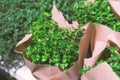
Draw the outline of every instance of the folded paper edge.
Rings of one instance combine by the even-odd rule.
[[[102,63],[88,71],[84,74],[81,76],[81,80],[120,80],[118,76],[114,73],[116,72],[113,72],[112,68],[105,62]],[[92,77],[93,75],[94,77],[95,78]],[[99,70],[99,71],[98,72],[98,70]],[[101,78],[101,76],[102,76],[102,77]]]

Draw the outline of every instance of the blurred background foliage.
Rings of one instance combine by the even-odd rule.
[[[8,64],[13,60],[20,57],[15,57],[16,54],[15,54],[13,50],[18,41],[23,38],[26,33],[27,33],[29,29],[32,25],[32,22],[36,21],[41,15],[42,12],[46,12],[51,13],[51,11],[53,3],[56,3],[56,5],[61,11],[67,20],[70,22],[73,20],[77,20],[81,26],[91,21],[92,22],[103,24],[108,26],[114,30],[119,31],[120,31],[120,21],[118,21],[116,17],[113,13],[107,1],[107,0],[104,1],[100,0],[96,0],[96,2],[94,3],[87,3],[86,0],[55,0],[57,1],[53,0],[0,0],[0,44],[0,54],[2,57],[0,60],[6,60]]]

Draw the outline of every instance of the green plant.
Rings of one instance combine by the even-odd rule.
[[[31,27],[32,37],[33,35],[32,40],[33,44],[28,47],[27,46],[27,51],[26,53],[27,57],[31,58],[34,63],[45,64],[57,66],[61,68],[61,69],[65,69],[69,67],[75,63],[78,58],[78,53],[79,45],[82,34],[82,30],[80,28],[72,30],[64,29],[62,28],[58,28],[57,24],[53,21],[48,18],[50,17],[48,13],[44,12],[42,16],[41,15],[39,19],[37,20],[39,21],[34,22],[32,27]]]
[[[108,1],[107,0],[101,1],[103,0],[95,0],[95,2],[93,3],[86,3],[86,1],[82,0],[84,1],[77,1],[73,3],[70,7],[71,10],[70,11],[72,12],[68,13],[68,17],[70,18],[67,18],[71,21],[72,20],[77,20],[80,24],[80,26],[89,22],[95,22],[93,23],[103,24],[111,28],[116,31],[120,31],[120,28],[117,26],[120,26],[120,20],[117,20],[116,16],[115,15],[109,5]]]
[[[37,2],[21,0],[0,0],[0,8],[1,6],[0,11],[0,43],[1,41],[0,48],[0,54],[2,57],[1,61],[2,60],[6,61],[4,60],[10,61],[15,59],[15,55],[13,50],[18,41],[26,34],[27,29],[29,29],[32,24],[32,20],[33,21],[37,20],[39,15],[41,15],[41,13],[39,12],[45,11],[47,9],[51,8],[52,4],[48,6],[51,6],[51,7],[47,8],[45,7],[48,7],[43,4],[45,4],[44,0],[41,0]],[[49,1],[51,0],[45,2],[48,4],[50,3]],[[10,63],[12,62],[7,62]],[[42,9],[41,7],[42,5]]]
[[[120,71],[119,73],[120,69],[120,64],[119,66],[120,62],[120,54],[112,54],[112,56],[105,61],[110,65],[112,69],[118,76],[119,78],[120,76]]]
[[[82,25],[91,21],[92,22],[100,24],[102,24],[106,25],[116,31],[120,31],[120,28],[116,26],[120,26],[120,21],[118,20],[117,19],[110,7],[108,3],[108,1],[104,1],[96,0],[95,3],[87,3],[84,1],[79,1],[72,4],[70,10],[71,8],[71,14],[74,14],[74,17],[70,17],[69,20],[76,19],[77,19],[80,24],[81,25]],[[117,66],[118,68],[119,64],[118,65],[119,59],[118,62],[115,61],[116,58],[116,61],[117,60],[119,56],[120,55],[114,54],[112,53],[114,53],[115,48],[109,49],[108,48],[104,51],[107,53],[108,53],[110,54],[105,54],[105,55],[101,57],[100,61],[99,61],[95,64],[98,64],[104,61],[105,61],[109,61],[107,62],[111,64],[113,65],[116,64],[116,68]],[[83,69],[79,72],[82,74],[89,70],[89,67],[83,67]],[[112,57],[113,59],[114,57],[113,61],[117,62],[115,63],[110,63],[110,60],[112,60]],[[106,59],[106,57],[111,57],[107,60]],[[115,72],[119,74],[117,71],[117,69]],[[113,54],[113,55],[113,57],[110,55]],[[112,50],[114,51],[109,51]],[[115,56],[116,55],[118,56]],[[115,69],[115,66],[114,67]]]
[[[80,74],[83,74],[92,69],[92,67],[84,65],[83,64],[83,68],[80,70]]]

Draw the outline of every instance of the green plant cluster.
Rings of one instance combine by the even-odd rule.
[[[41,14],[40,12],[44,11],[48,9],[50,10],[50,8],[52,7],[52,3],[51,5],[48,6],[51,6],[51,7],[48,7],[44,5],[47,4],[45,3],[50,4],[50,0],[49,0],[45,2],[43,1],[45,0],[40,0],[37,2],[35,2],[31,0],[0,0],[0,43],[1,41],[0,48],[0,54],[2,57],[2,59],[10,61],[8,60],[11,56],[14,56],[15,55],[13,50],[18,41],[23,38],[26,33],[26,32],[30,27],[31,25],[32,27],[32,22],[38,19],[38,16],[42,15]],[[42,5],[42,9],[41,7]],[[11,57],[13,58],[15,57]]]
[[[120,24],[120,20],[118,20],[112,10],[109,5],[108,0],[103,0],[105,1],[101,0],[95,0],[95,1],[94,3],[88,2],[87,2],[83,0],[84,1],[78,1],[77,3],[77,1],[73,3],[70,7],[71,10],[70,11],[72,12],[68,13],[68,17],[70,18],[67,18],[71,21],[72,20],[77,20],[80,24],[80,26],[89,22],[92,22],[105,25],[116,31],[120,31],[120,26],[119,28]]]
[[[90,66],[83,65],[83,67],[80,71],[80,74],[84,74],[88,71],[92,69],[92,67]]]
[[[76,19],[77,19],[80,24],[81,25],[82,25],[89,22],[93,22],[98,24],[102,24],[107,26],[116,31],[120,31],[120,20],[117,19],[117,18],[110,7],[108,1],[106,0],[104,1],[100,0],[96,0],[94,3],[82,1],[77,1],[79,2],[73,3],[73,5],[71,7],[71,11],[72,13],[70,14],[74,14],[74,17],[70,17],[69,20]],[[104,61],[106,61],[112,68],[115,73],[120,77],[119,68],[120,59],[119,59],[120,57],[117,53],[116,55],[114,51],[116,47],[111,47],[113,48],[107,48],[105,51],[105,53],[109,53],[101,57],[100,61],[99,61],[95,64],[99,64],[103,62]],[[83,68],[80,72],[80,74],[82,74],[91,69],[91,67],[87,66],[83,66]]]
[[[112,56],[105,61],[110,65],[112,69],[118,76],[120,79],[120,71],[119,73],[120,69],[120,54],[112,54]]]
[[[82,34],[82,30],[80,28],[72,30],[65,29],[61,28],[59,28],[55,22],[49,19],[49,14],[47,13],[43,13],[45,14],[41,16],[38,20],[39,21],[34,22],[32,28],[31,26],[32,37],[33,35],[32,39],[33,43],[28,47],[27,48],[27,53],[26,51],[27,57],[31,58],[34,63],[45,64],[55,66],[57,66],[64,70],[65,69],[69,67],[75,63],[77,61],[79,53],[78,51],[79,49],[80,41]]]

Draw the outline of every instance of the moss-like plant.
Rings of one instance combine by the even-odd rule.
[[[114,30],[119,31],[120,31],[120,28],[117,26],[120,26],[120,20],[117,20],[116,16],[115,15],[109,5],[108,0],[95,0],[95,1],[94,3],[86,2],[86,0],[84,2],[84,0],[82,1],[75,2],[70,6],[71,12],[67,14],[70,15],[68,19],[71,20],[76,19],[74,20],[79,20],[77,21],[81,24],[79,25],[85,24],[91,21],[92,22],[99,24],[103,24],[109,27]],[[72,16],[73,15],[75,16]]]
[[[57,66],[61,68],[61,69],[65,69],[69,67],[75,63],[78,58],[79,52],[78,53],[80,40],[81,39],[82,31],[80,28],[72,30],[65,29],[61,28],[60,29],[54,21],[49,19],[49,15],[48,13],[44,13],[39,19],[39,20],[33,23],[33,26],[32,26],[30,31],[32,32],[32,40],[33,44],[27,47],[27,53],[26,51],[27,57],[31,58],[34,63],[43,64],[51,65],[53,66]]]

